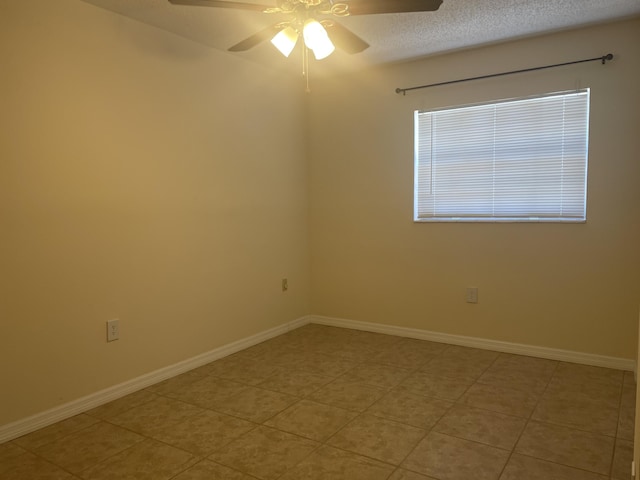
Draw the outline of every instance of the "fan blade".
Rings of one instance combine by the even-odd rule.
[[[351,31],[345,27],[332,20],[330,25],[325,26],[330,39],[336,47],[350,54],[353,54],[361,52],[369,47],[368,43]]]
[[[385,14],[390,13],[421,12],[434,11],[438,9],[442,3],[442,0],[346,0],[345,2],[348,6],[349,15]]]
[[[278,23],[268,27],[245,39],[229,48],[228,51],[234,52],[245,51],[250,49],[263,42],[264,41],[269,40],[276,34],[280,31],[282,27]]]
[[[193,6],[215,7],[222,8],[240,9],[247,10],[252,10],[262,12],[266,10],[269,6],[257,4],[240,2],[235,2],[219,0],[169,0],[170,3],[174,5]]]

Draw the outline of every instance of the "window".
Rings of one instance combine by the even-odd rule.
[[[414,221],[451,221],[584,222],[586,218],[586,194],[589,100],[589,89],[577,91],[557,93],[531,98],[501,101],[489,104],[471,105],[428,111],[415,111],[415,174]]]

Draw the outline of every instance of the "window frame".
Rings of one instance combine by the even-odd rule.
[[[451,222],[474,223],[585,223],[587,219],[587,196],[590,112],[591,102],[591,92],[589,88],[580,89],[488,101],[478,103],[449,106],[423,110],[414,110],[414,223],[430,223]],[[580,117],[579,125],[584,127],[583,145],[584,151],[580,166],[583,167],[583,177],[584,182],[582,203],[580,205],[582,212],[581,216],[537,216],[530,213],[521,216],[493,215],[456,214],[438,215],[435,211],[431,217],[421,211],[419,203],[420,195],[430,195],[420,191],[420,154],[419,150],[420,138],[420,115],[429,114],[431,120],[431,115],[440,112],[449,112],[478,107],[490,107],[495,108],[502,104],[508,103],[513,104],[545,99],[552,97],[561,97],[563,101],[563,113],[565,108],[564,100],[570,96],[584,98],[584,117]],[[432,131],[429,141],[433,151],[432,143],[434,136]],[[492,162],[496,163],[496,154],[494,149]],[[564,169],[564,145],[563,154],[561,163]],[[433,185],[433,177],[428,177],[431,185]],[[496,179],[495,168],[491,178]],[[495,187],[491,194],[495,200]],[[567,135],[563,135],[562,140],[563,145]],[[535,159],[528,162],[535,165]],[[524,146],[522,150],[526,151],[528,147]],[[432,152],[429,156],[432,163]],[[562,125],[566,125],[564,117]],[[560,181],[564,186],[564,178]],[[562,194],[555,198],[560,199]],[[497,123],[494,117],[493,123]]]

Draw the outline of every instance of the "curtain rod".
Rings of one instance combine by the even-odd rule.
[[[419,86],[406,88],[396,88],[395,93],[406,95],[406,92],[414,90],[464,82],[501,76],[533,71],[569,65],[595,61],[601,61],[603,65],[608,61],[613,60],[613,54],[609,53],[604,56],[556,64],[517,70],[468,78],[442,82]]]

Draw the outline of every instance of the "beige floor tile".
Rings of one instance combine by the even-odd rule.
[[[391,346],[408,353],[417,352],[433,355],[438,355],[444,352],[449,346],[449,345],[442,343],[430,341],[411,338],[402,338]]]
[[[358,363],[348,360],[329,356],[309,349],[299,350],[295,350],[291,349],[275,360],[278,365],[290,371],[298,371],[335,378],[345,373],[355,366]]]
[[[208,376],[203,378],[180,389],[167,394],[169,397],[204,408],[214,409],[219,404],[226,401],[231,397],[250,387],[231,381]]]
[[[527,426],[515,448],[515,452],[545,460],[601,474],[608,475],[613,453],[614,439],[606,436],[590,433],[564,427],[531,421]]]
[[[227,399],[225,402],[219,402],[214,410],[257,423],[261,423],[277,414],[299,400],[297,397],[249,386],[248,388]]]
[[[634,440],[635,416],[635,408],[624,407],[620,409],[618,422],[616,436],[623,439],[630,440]]]
[[[307,400],[302,400],[288,408],[266,422],[265,425],[284,431],[317,441],[324,441],[336,432],[356,416],[356,412],[351,411]]]
[[[558,361],[534,357],[529,356],[504,353],[500,353],[496,359],[492,366],[510,367],[522,371],[523,373],[527,373],[535,375],[546,376],[549,380],[559,365]]]
[[[208,460],[204,460],[199,463],[191,467],[175,477],[173,480],[255,480],[255,477],[251,477],[228,467],[218,464]]]
[[[104,422],[100,422],[81,431],[66,437],[61,441],[45,445],[37,449],[36,453],[47,460],[60,466],[73,473],[79,473],[120,452],[144,440],[142,436],[119,427]]]
[[[287,350],[286,343],[278,340],[279,337],[275,337],[271,339],[252,346],[246,349],[240,351],[235,354],[241,358],[259,360],[265,362],[272,363],[283,351]]]
[[[476,381],[482,375],[492,362],[492,360],[478,361],[472,358],[460,357],[445,357],[444,354],[435,357],[419,368],[421,371],[431,375],[446,376],[461,379],[470,382]]]
[[[334,349],[338,345],[342,346],[349,345],[353,338],[353,330],[339,329],[335,330],[344,330],[344,332],[330,332],[326,331],[317,333],[309,333],[306,335],[302,335],[297,338],[294,344],[287,345],[300,351],[305,351],[313,354],[322,353],[325,348]]]
[[[466,378],[460,378],[444,376],[424,371],[419,371],[413,373],[408,377],[399,385],[398,390],[406,391],[414,394],[454,401],[460,398],[467,390],[472,385],[473,381]]]
[[[318,355],[348,362],[351,364],[356,364],[364,360],[370,354],[370,350],[366,347],[351,347],[349,340],[345,339],[336,340],[329,338],[319,337],[315,339],[309,339],[304,346],[298,349],[312,355]]]
[[[633,372],[630,376],[630,380],[627,380],[630,372],[625,372],[625,383],[622,388],[622,398],[620,404],[620,414],[618,418],[618,429],[615,435],[619,438],[623,438],[627,440],[633,440],[634,435],[636,411],[636,384],[631,382],[633,379]]]
[[[47,444],[61,439],[70,434],[74,433],[90,426],[98,422],[100,420],[87,415],[81,414],[75,416],[43,428],[14,440],[14,443],[30,450],[34,450]]]
[[[486,480],[628,480],[635,422],[635,380],[632,373],[341,328],[310,324],[259,344],[8,443],[0,444],[0,480],[170,480]]]
[[[202,379],[203,375],[201,373],[187,372],[188,373],[181,374],[158,383],[147,388],[147,390],[161,395],[165,395],[174,391],[183,389],[185,387],[197,381]]]
[[[178,423],[169,423],[165,427],[155,431],[153,435],[154,438],[170,445],[200,456],[206,456],[256,427],[255,424],[244,420],[208,410],[205,410]]]
[[[625,385],[631,385],[635,386],[636,384],[635,375],[633,371],[625,371],[624,373],[624,377],[623,381]]]
[[[364,345],[377,349],[383,348],[383,347],[396,344],[401,340],[401,337],[381,333],[371,332],[363,330],[354,330],[353,335],[353,341],[358,343]]]
[[[543,393],[553,374],[556,369],[558,362],[519,355],[501,354],[495,361],[479,378],[478,382],[485,384],[516,389],[539,394]]]
[[[168,480],[196,463],[197,457],[176,448],[148,439],[116,455],[84,472],[81,477],[85,480]]]
[[[488,411],[465,405],[455,405],[436,425],[432,430],[440,433],[509,450],[513,449],[527,421],[523,418]]]
[[[291,367],[314,374],[336,377],[342,375],[354,367],[357,363],[349,359],[337,358],[321,354],[312,354],[296,365],[291,365]]]
[[[261,479],[270,480],[278,477],[301,461],[317,448],[318,443],[301,437],[266,427],[259,427],[236,439],[230,444],[211,455],[210,459]]]
[[[402,464],[404,468],[443,480],[497,480],[509,456],[509,452],[493,447],[452,437],[434,432],[431,432],[416,448]]]
[[[613,408],[618,408],[621,400],[621,390],[620,385],[610,385],[585,381],[583,382],[573,382],[562,380],[564,379],[554,377],[550,382],[544,394],[544,398],[551,398],[566,401],[570,401],[579,398],[583,398],[589,401],[603,404]]]
[[[386,390],[381,388],[368,385],[348,383],[338,381],[334,381],[318,390],[309,396],[308,399],[321,403],[335,406],[349,410],[359,411],[363,411],[385,394]]]
[[[323,446],[281,477],[279,480],[386,480],[392,472],[394,467],[359,455],[329,447]]]
[[[437,480],[432,477],[428,477],[420,474],[399,468],[393,474],[388,480]]]
[[[522,372],[516,371],[507,367],[491,367],[479,377],[478,382],[482,384],[520,390],[528,393],[532,393],[540,395],[544,392],[548,384],[548,379],[539,376],[523,374]]]
[[[514,454],[510,459],[499,480],[607,480],[608,477],[566,466],[518,454]]]
[[[631,384],[625,383],[623,386],[621,402],[621,408],[635,408],[636,402],[636,387],[635,383]]]
[[[276,359],[279,355],[279,354],[286,351],[295,350],[299,350],[304,349],[304,344],[308,342],[309,336],[310,335],[306,335],[298,337],[294,337],[294,332],[289,332],[282,335],[273,338],[264,343],[268,342],[274,351],[278,350],[278,355],[275,356]]]
[[[232,356],[221,359],[206,366],[206,370],[209,375],[249,385],[257,385],[269,377],[281,371],[282,368],[269,362],[265,362],[260,359],[246,358]]]
[[[209,363],[204,365],[193,369],[188,372],[192,374],[197,375],[202,378],[202,377],[206,377],[209,376],[208,371],[209,366],[208,368]],[[147,389],[147,390],[151,391],[148,389]]]
[[[365,363],[356,366],[340,377],[340,380],[351,383],[360,383],[388,389],[398,385],[406,378],[407,378],[412,371],[388,365],[369,363]]]
[[[610,385],[621,386],[624,378],[624,372],[621,370],[617,370],[600,367],[561,362],[553,377],[564,382],[579,383],[599,383],[605,385]]]
[[[397,465],[403,460],[426,434],[426,430],[377,417],[365,414],[358,417],[341,430],[329,440],[328,444],[336,447],[392,464]]]
[[[275,364],[285,369],[285,371],[302,371],[308,373],[306,367],[311,368],[318,358],[327,358],[323,356],[318,357],[317,353],[308,349],[299,349],[292,348],[283,350],[281,354],[274,360],[274,364]],[[340,374],[344,373],[347,370],[342,370]],[[353,364],[349,363],[349,367],[353,367]],[[330,378],[336,378],[332,374]]]
[[[561,425],[610,436],[616,436],[618,417],[618,408],[614,407],[582,397],[576,397],[572,399],[553,398],[543,397],[534,411],[532,418],[539,421]]]
[[[57,466],[29,452],[24,452],[26,453],[3,460],[0,464],[0,480],[77,480],[78,477],[76,477]]]
[[[202,412],[202,408],[183,402],[173,399],[164,397],[160,397],[149,402],[137,407],[135,407],[109,420],[115,424],[145,435],[152,436],[157,433],[182,422],[188,418]]]
[[[12,459],[25,453],[27,451],[21,447],[14,442],[7,442],[0,445],[0,472],[2,472],[3,467],[5,463]]]
[[[417,395],[401,389],[393,389],[369,408],[367,413],[380,417],[385,418],[421,428],[430,429],[451,407],[454,403],[444,400]]]
[[[414,339],[408,338],[403,338],[397,342],[387,346],[381,347],[379,353],[374,357],[373,361],[378,363],[387,364],[398,367],[413,370],[418,368],[442,352],[448,347],[444,344]]]
[[[373,346],[363,345],[352,342],[345,342],[342,344],[333,342],[325,345],[320,345],[316,344],[311,347],[318,353],[337,359],[354,363],[369,362],[375,357],[379,350]]]
[[[268,378],[259,384],[258,387],[291,395],[301,397],[306,397],[320,388],[334,380],[334,377],[293,370],[285,370]]]
[[[475,384],[469,388],[461,398],[459,402],[472,406],[500,413],[528,418],[533,411],[538,401],[538,397],[523,391],[506,388],[480,384]]]
[[[398,347],[387,350],[384,350],[375,355],[372,360],[377,363],[384,364],[406,369],[413,370],[420,368],[429,361],[435,358],[435,354],[423,352],[403,351],[403,349]]]
[[[611,475],[614,480],[628,480],[631,476],[631,467],[633,459],[634,442],[620,439],[617,439],[615,444],[614,457]]]
[[[149,390],[141,390],[128,395],[121,398],[87,411],[86,414],[99,419],[107,420],[128,410],[135,407],[151,401],[158,396]]]
[[[490,365],[497,359],[500,354],[494,351],[453,345],[449,345],[443,352],[441,356],[444,358],[448,359],[471,360],[488,367]]]

